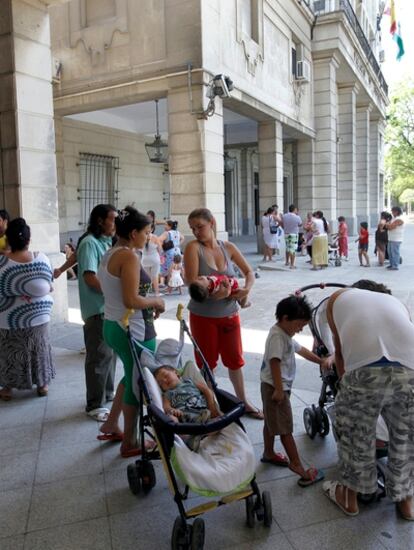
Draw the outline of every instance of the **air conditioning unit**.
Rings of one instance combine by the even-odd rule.
[[[309,82],[310,80],[310,63],[304,60],[302,60],[297,62],[296,73],[296,80],[302,81],[305,82]]]

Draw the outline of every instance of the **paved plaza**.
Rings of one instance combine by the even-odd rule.
[[[84,414],[83,339],[77,303],[77,283],[69,282],[71,324],[51,326],[57,372],[46,399],[22,391],[12,402],[0,402],[0,550],[106,550],[169,549],[173,521],[178,513],[160,463],[156,464],[157,485],[148,496],[133,496],[129,490],[126,475],[127,460],[119,458],[119,445],[97,442],[98,425]],[[272,493],[274,522],[269,530],[258,524],[252,529],[246,528],[244,503],[235,503],[205,514],[206,532],[205,549],[344,550],[414,550],[414,525],[397,518],[394,505],[387,499],[369,506],[360,505],[360,516],[347,518],[323,495],[321,483],[304,489],[298,486],[296,477],[286,468],[267,466],[258,462],[262,452],[262,422],[246,419],[245,424],[258,458],[257,475],[260,486]],[[242,311],[243,340],[246,353],[245,376],[249,397],[259,405],[259,371],[264,341],[274,318],[275,306],[279,299],[303,285],[321,281],[351,283],[360,278],[368,278],[388,284],[396,296],[414,313],[413,277],[414,225],[407,225],[403,251],[404,262],[399,272],[391,272],[377,266],[371,250],[372,268],[360,268],[356,255],[356,243],[351,243],[350,262],[319,272],[310,271],[305,257],[299,257],[296,271],[286,269],[282,260],[266,265],[272,269],[261,269],[251,296],[252,307]],[[298,359],[298,371],[292,399],[298,448],[305,463],[323,468],[328,479],[335,477],[336,445],[331,433],[325,440],[318,436],[312,441],[305,433],[302,420],[303,407],[317,401],[320,385],[319,372],[316,365]],[[174,316],[180,296],[166,296],[167,311],[157,326],[160,338],[178,334],[178,324]],[[262,258],[254,252],[255,244],[251,241],[239,243],[249,261],[257,269]],[[218,370],[219,385],[229,389],[227,374],[221,366]],[[305,345],[311,345],[310,333],[306,330],[300,338]],[[190,358],[193,349],[187,343],[184,354]],[[308,297],[319,299],[322,293],[316,292]],[[120,365],[117,370],[120,378],[122,369]]]

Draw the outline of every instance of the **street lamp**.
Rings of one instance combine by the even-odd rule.
[[[157,163],[168,163],[168,143],[162,139],[159,130],[158,100],[155,100],[156,108],[156,134],[153,143],[145,143],[146,152],[149,158],[150,162]]]

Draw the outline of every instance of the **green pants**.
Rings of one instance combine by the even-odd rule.
[[[121,328],[118,322],[105,320],[103,327],[103,333],[104,339],[108,346],[112,348],[122,361],[124,368],[124,376],[120,383],[124,385],[125,389],[124,393],[123,402],[129,405],[138,405],[138,402],[133,391],[132,384],[132,376],[134,365],[133,359],[129,345],[127,334],[125,330]],[[156,339],[155,338],[143,342],[139,342],[140,345],[154,352],[156,347]]]

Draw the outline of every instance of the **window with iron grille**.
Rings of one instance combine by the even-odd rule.
[[[81,203],[81,218],[79,225],[86,229],[91,210],[98,204],[111,204],[118,207],[118,183],[119,157],[89,153],[80,153],[80,157],[78,165],[80,172],[80,186],[78,190],[78,199]]]

